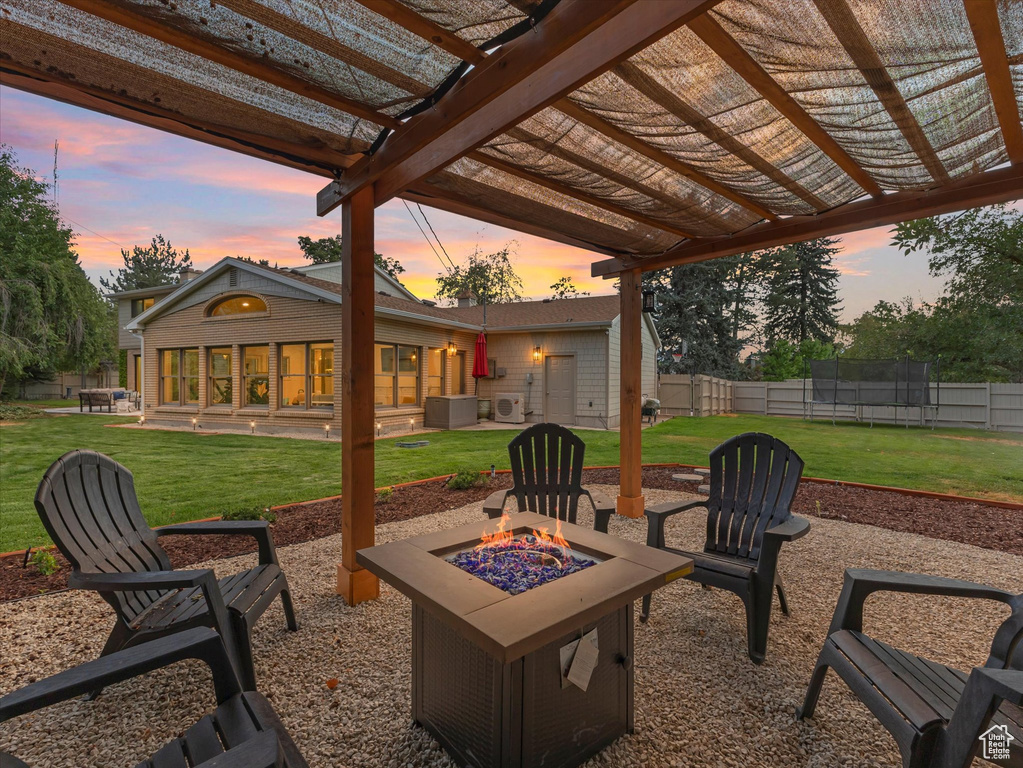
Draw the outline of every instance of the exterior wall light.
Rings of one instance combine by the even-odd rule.
[[[656,295],[654,291],[642,291],[642,311],[645,313],[654,313],[657,311],[656,304]]]
[[[534,362],[539,363],[542,359],[542,350],[540,346],[536,346],[533,350],[532,356]]]
[[[447,351],[449,355],[453,356],[457,353],[457,348],[455,343],[452,339],[448,344]]]

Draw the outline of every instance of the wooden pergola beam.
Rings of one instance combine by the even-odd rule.
[[[160,23],[144,15],[119,5],[114,5],[106,0],[59,0],[64,4],[185,51],[244,74],[381,126],[393,128],[399,125],[398,121],[370,107],[267,64],[264,60],[243,55]]]
[[[873,196],[881,196],[883,192],[880,187],[855,161],[770,75],[759,63],[754,60],[716,21],[705,15],[696,17],[688,24],[689,28],[755,90],[852,178],[864,191]]]
[[[671,224],[582,191],[542,175],[536,174],[483,152],[475,152],[470,156],[473,160],[505,173],[550,190],[556,193],[607,211],[652,228],[676,235],[681,238],[692,239],[695,235]]]
[[[462,60],[474,64],[481,64],[487,55],[452,32],[422,16],[396,0],[355,0],[361,5]]]
[[[555,101],[551,106],[585,124],[601,135],[669,168],[699,185],[767,219],[776,218],[770,211],[732,189],[713,180],[683,162],[621,130],[565,98]],[[394,0],[356,0],[361,4],[465,61],[478,64],[487,58],[487,54]],[[533,7],[526,2],[515,6],[526,12]],[[789,182],[801,189],[795,182]],[[827,207],[822,204],[814,207]]]
[[[326,214],[357,189],[373,183],[378,205],[545,107],[687,21],[714,4],[717,0],[675,0],[671,3],[654,0],[563,0],[536,26],[535,30],[508,43],[468,74],[432,109],[413,118],[390,136],[377,153],[352,167],[338,183],[318,195],[319,214]]]
[[[375,537],[374,498],[375,492],[374,420],[375,416],[373,367],[375,315],[374,219],[375,209],[372,187],[366,187],[347,201],[342,210],[343,251],[342,256],[342,371],[342,560],[337,569],[337,591],[350,606],[379,596],[379,581],[356,562],[356,551],[373,546]]]
[[[715,181],[701,172],[669,154],[635,137],[567,99],[558,100],[553,107],[608,138],[644,156],[724,198],[768,220],[775,220],[777,216],[761,205],[724,185]]]
[[[1023,163],[1023,129],[998,14],[998,3],[994,0],[964,0],[965,8],[970,26],[975,40],[1006,148],[1010,161],[1015,164]]]
[[[794,216],[774,222],[758,224],[735,235],[694,240],[654,257],[616,258],[591,264],[591,276],[611,278],[629,270],[639,269],[649,271],[800,242],[811,239],[838,235],[1023,198],[1023,164],[980,173],[940,188],[923,191],[906,191],[888,194],[880,198],[858,200],[814,216]]]
[[[815,0],[816,6],[862,75],[890,116],[911,148],[918,156],[933,180],[939,184],[949,183],[950,178],[940,159],[920,125],[852,11],[846,0]]]
[[[614,71],[617,76],[669,113],[754,169],[816,210],[827,209],[827,204],[765,159],[722,129],[677,95],[667,89],[631,62],[626,61],[618,65]]]

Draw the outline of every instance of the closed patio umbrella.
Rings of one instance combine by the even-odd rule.
[[[478,379],[489,376],[489,372],[487,356],[487,340],[485,331],[481,331],[476,341],[474,361],[472,375],[475,381],[477,392],[478,390]]]

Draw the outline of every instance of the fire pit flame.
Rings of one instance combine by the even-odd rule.
[[[516,594],[596,564],[594,559],[575,555],[562,533],[562,520],[557,520],[554,535],[550,535],[547,528],[533,529],[531,534],[516,536],[509,527],[510,517],[503,515],[494,533],[484,532],[479,543],[470,549],[463,550],[445,559],[465,571],[512,594]]]

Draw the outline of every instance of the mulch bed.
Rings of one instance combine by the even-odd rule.
[[[912,496],[901,493],[819,483],[802,483],[792,510],[797,514],[839,520],[917,534],[1023,555],[1023,511],[969,503]],[[499,474],[491,483],[466,490],[450,490],[443,480],[396,488],[388,498],[378,498],[374,508],[377,525],[464,506],[485,499],[492,491],[512,486],[510,474]],[[276,510],[277,518],[271,527],[276,546],[280,547],[340,533],[340,499],[293,505]],[[160,540],[176,569],[198,562],[255,551],[254,539],[241,536],[180,536]],[[50,576],[43,576],[30,565],[23,568],[23,557],[0,558],[0,602],[65,588],[69,565],[60,554],[54,551],[61,570]],[[645,468],[643,476],[643,487],[697,493],[698,482],[679,482],[672,479],[678,468]],[[618,468],[585,471],[584,485],[619,485]]]

